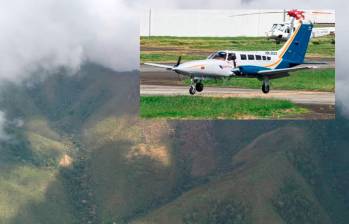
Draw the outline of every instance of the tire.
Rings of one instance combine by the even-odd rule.
[[[269,93],[270,89],[270,86],[268,85],[263,84],[262,87],[262,92],[265,94]]]
[[[199,83],[196,83],[195,87],[196,91],[201,92],[203,91],[204,87],[204,86],[201,82],[197,82]]]
[[[190,86],[189,91],[190,95],[194,95],[196,92],[196,90],[194,86]]]

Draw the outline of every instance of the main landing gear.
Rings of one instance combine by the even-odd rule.
[[[189,89],[189,93],[192,95],[193,95],[197,92],[202,92],[204,88],[204,86],[202,82],[197,80],[192,81],[191,79],[192,83]]]
[[[269,93],[270,89],[270,86],[269,79],[264,79],[263,81],[262,88],[262,92],[266,94]]]

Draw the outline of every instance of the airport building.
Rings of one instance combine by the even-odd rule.
[[[266,32],[270,30],[273,24],[286,22],[290,20],[285,10],[200,10],[181,10],[159,9],[149,9],[142,12],[140,19],[140,32],[141,36],[221,36],[265,36]],[[335,12],[332,10],[306,10],[306,19],[307,19],[317,23],[334,25],[335,21]],[[321,12],[332,12],[322,14]],[[315,13],[308,13],[310,12],[317,12]]]

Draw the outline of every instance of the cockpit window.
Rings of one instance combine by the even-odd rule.
[[[228,56],[227,60],[230,61],[236,60],[236,57],[235,53],[229,53]]]
[[[226,52],[217,52],[209,56],[209,59],[224,60],[226,60],[226,56],[227,56]]]

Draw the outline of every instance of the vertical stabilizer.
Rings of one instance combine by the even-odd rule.
[[[307,50],[311,35],[313,26],[311,23],[306,23],[303,21],[299,20],[297,26],[296,24],[295,30],[288,40],[284,45],[278,52],[279,58],[282,58],[283,63],[280,64],[282,67],[287,65],[287,67],[291,67],[295,65],[301,64],[304,62],[304,58]]]

